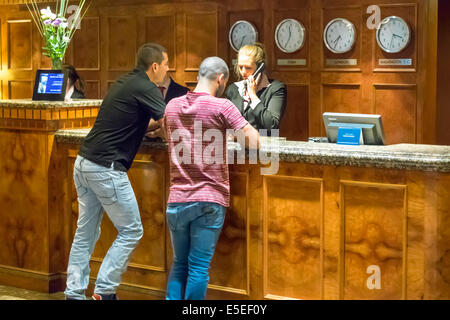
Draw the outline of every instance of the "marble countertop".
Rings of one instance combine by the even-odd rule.
[[[14,99],[10,100],[0,100],[0,107],[15,108],[40,109],[65,108],[77,107],[100,106],[103,100],[99,99],[74,99],[71,101],[34,101],[30,99]]]
[[[371,146],[367,145],[359,146],[349,146],[326,143],[307,142],[295,141],[287,141],[282,138],[267,138],[262,140],[260,152],[266,153],[273,159],[274,156],[278,156],[280,161],[285,162],[294,162],[326,165],[347,166],[368,167],[423,171],[450,172],[450,146],[425,145],[413,144],[402,144],[383,146]],[[90,129],[71,129],[69,130],[60,130],[56,132],[56,139],[58,143],[80,144]],[[167,149],[167,143],[163,142],[148,141],[144,140],[142,145],[157,149]],[[228,142],[228,150],[234,152],[242,150],[239,144],[234,142]]]

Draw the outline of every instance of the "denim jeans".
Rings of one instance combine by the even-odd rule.
[[[89,283],[89,277],[90,271],[89,262],[96,243],[99,238],[101,221],[105,211],[117,230],[118,235],[105,256],[98,273],[94,291],[97,294],[114,294],[121,281],[121,276],[126,270],[131,253],[137,245],[143,234],[143,230],[136,198],[126,172],[119,171],[98,165],[78,155],[75,163],[73,175],[78,197],[79,213],[77,227],[69,257],[65,295],[72,299],[86,299],[85,291]]]
[[[209,268],[215,249],[225,218],[226,208],[216,203],[202,202],[194,202],[190,203],[169,203],[166,213],[168,223],[171,237],[174,256],[172,268],[169,276],[166,295],[166,300],[200,300],[205,299],[209,278]]]

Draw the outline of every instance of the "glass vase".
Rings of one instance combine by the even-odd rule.
[[[52,59],[52,69],[55,70],[61,70],[62,64],[62,59],[56,58],[57,59]]]

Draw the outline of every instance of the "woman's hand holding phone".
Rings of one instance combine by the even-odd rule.
[[[262,74],[260,72],[259,76],[258,74],[256,80],[253,75],[250,75],[247,79],[247,88],[248,94],[250,98],[252,101],[258,99],[257,95],[256,94],[257,88],[261,80],[261,78]]]
[[[261,81],[262,75],[265,67],[265,63],[261,63],[255,71],[253,75],[250,75],[247,79],[247,86],[248,94],[251,100],[253,101],[258,99],[257,94],[256,96],[257,89]]]

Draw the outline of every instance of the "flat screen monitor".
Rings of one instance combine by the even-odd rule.
[[[67,81],[67,72],[60,70],[37,70],[36,75],[34,88],[33,95],[33,100],[63,101],[65,97]]]
[[[327,112],[323,114],[324,123],[329,143],[336,143],[338,134],[338,130],[340,127],[347,128],[360,128],[362,129],[364,144],[371,145],[384,145],[385,143],[384,133],[382,124],[381,115],[365,114],[337,113]]]

